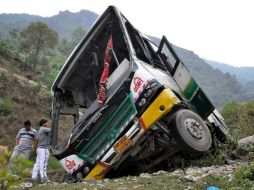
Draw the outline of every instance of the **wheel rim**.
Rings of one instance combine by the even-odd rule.
[[[192,118],[187,118],[184,123],[185,124],[185,128],[186,128],[190,135],[196,139],[201,139],[204,135],[203,129],[200,123],[194,119]]]

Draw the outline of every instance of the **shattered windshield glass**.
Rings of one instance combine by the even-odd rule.
[[[89,40],[81,48],[74,59],[69,70],[60,82],[60,88],[63,89],[61,97],[61,109],[59,113],[60,119],[66,115],[73,115],[76,125],[72,130],[73,125],[69,126],[69,130],[61,128],[65,126],[61,124],[58,127],[58,131],[69,131],[66,138],[62,139],[60,132],[58,135],[58,148],[63,149],[66,147],[71,135],[75,135],[82,129],[93,114],[97,111],[99,107],[110,95],[119,81],[119,77],[129,68],[129,54],[126,42],[118,20],[113,15],[109,15],[103,23],[103,25],[96,29],[97,31],[93,33]]]

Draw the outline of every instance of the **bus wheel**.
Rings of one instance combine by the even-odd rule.
[[[169,127],[173,132],[176,137],[175,138],[180,145],[181,145],[183,150],[187,151],[189,153],[203,153],[207,151],[211,146],[212,141],[211,134],[207,126],[200,116],[199,116],[195,113],[192,111],[184,109],[183,109],[176,112]]]

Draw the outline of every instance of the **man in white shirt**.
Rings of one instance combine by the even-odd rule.
[[[34,165],[32,173],[32,180],[34,181],[38,181],[38,173],[40,173],[41,182],[44,183],[49,183],[50,181],[47,176],[46,171],[46,169],[48,161],[50,144],[50,132],[51,130],[47,120],[45,119],[41,119],[39,122],[40,128],[37,134],[36,139],[37,151],[36,149],[37,155],[36,162]]]

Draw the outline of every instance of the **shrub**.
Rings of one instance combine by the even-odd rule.
[[[34,93],[39,93],[41,91],[42,87],[42,85],[40,84],[32,84],[32,87],[31,88]]]
[[[55,157],[51,156],[49,156],[47,168],[54,169],[52,170],[58,169],[62,169],[62,167],[60,163]]]
[[[26,160],[21,156],[13,160],[14,162],[13,168],[17,173],[19,175],[10,175],[9,176],[7,167],[8,163],[8,158],[10,157],[10,153],[6,153],[8,154],[0,154],[0,189],[2,189],[4,190],[9,188],[10,186],[15,185],[22,182],[25,178],[26,177],[30,177],[31,175],[30,171],[31,171],[32,162],[28,160]]]
[[[9,55],[9,50],[6,43],[3,39],[0,38],[0,54],[7,56]]]
[[[236,179],[241,180],[247,180],[254,181],[254,162],[252,162],[252,163],[245,167],[241,169],[237,172],[236,173],[235,175]]]
[[[244,137],[249,136],[254,134],[254,100],[242,104],[234,102],[232,102],[225,106],[222,112],[223,117],[224,117],[226,122],[230,129],[230,133],[235,140],[237,140]]]
[[[0,81],[6,81],[7,79],[6,75],[4,73],[0,73]]]
[[[225,158],[227,158],[228,157],[231,144],[231,142],[226,142],[225,144],[219,143],[218,142],[217,148],[206,153],[205,156],[202,157],[198,159],[186,159],[187,164],[190,165],[195,166],[199,166],[206,167],[214,165],[221,165],[225,164]]]
[[[12,113],[13,105],[10,97],[7,97],[1,100],[0,101],[0,116],[7,116]]]
[[[51,93],[50,92],[46,92],[45,94],[45,98],[47,102],[51,104],[53,97]]]

